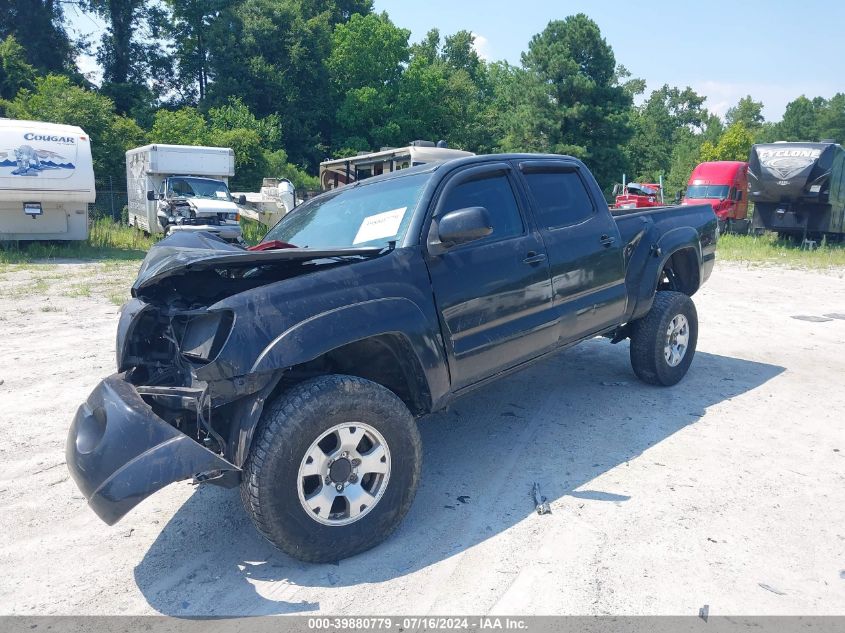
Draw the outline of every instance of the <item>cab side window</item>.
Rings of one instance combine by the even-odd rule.
[[[581,179],[575,171],[532,171],[524,174],[527,185],[535,203],[535,212],[540,228],[550,229],[579,223],[590,217],[594,211],[592,200]]]
[[[507,176],[503,173],[484,178],[472,180],[460,184],[449,191],[439,214],[468,207],[483,207],[487,209],[493,226],[493,233],[482,241],[490,241],[522,235],[524,231],[524,224],[514,194]]]

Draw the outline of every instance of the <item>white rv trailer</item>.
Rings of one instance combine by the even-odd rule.
[[[408,146],[397,148],[387,148],[377,152],[359,154],[354,156],[324,161],[320,165],[320,185],[322,190],[328,190],[366,178],[426,163],[474,155],[470,152],[448,148],[443,141],[436,143],[430,141],[416,140]]]
[[[128,223],[153,235],[172,230],[204,230],[219,234],[226,239],[236,239],[240,237],[240,228],[237,221],[238,208],[227,189],[228,179],[235,174],[235,158],[233,149],[217,147],[153,144],[132,149],[126,152],[128,211]],[[188,204],[171,204],[172,198],[183,199],[179,191],[167,190],[168,179],[188,188],[192,177],[197,182],[204,183],[204,188],[212,192],[211,196],[191,196]],[[187,218],[173,218],[173,208],[183,209],[197,216],[188,223]],[[209,184],[209,179],[224,183],[216,189]],[[202,218],[214,221],[207,224]]]
[[[80,127],[35,121],[0,119],[0,240],[86,240],[88,233],[88,205],[95,201],[96,193],[90,139]]]

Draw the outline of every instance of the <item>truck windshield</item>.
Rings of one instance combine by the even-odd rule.
[[[729,185],[695,185],[687,187],[686,198],[691,199],[724,199],[728,196],[729,189]]]
[[[298,247],[322,249],[367,246],[385,246],[391,241],[401,241],[419,202],[422,192],[431,174],[425,173],[406,176],[373,183],[343,187],[308,201],[284,217],[265,237],[263,242],[278,240]]]
[[[224,182],[209,179],[191,178],[170,178],[168,181],[168,192],[170,196],[175,197],[198,198],[207,198],[231,201],[232,199],[229,190]]]

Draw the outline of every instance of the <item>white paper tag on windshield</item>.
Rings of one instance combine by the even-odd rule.
[[[215,194],[217,198],[224,199],[224,200],[227,199],[227,195],[225,192],[221,191],[216,191]]]
[[[396,236],[406,211],[408,207],[403,207],[366,217],[363,221],[354,239],[353,244],[357,244],[383,238]]]

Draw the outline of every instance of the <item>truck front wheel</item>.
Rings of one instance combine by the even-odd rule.
[[[641,319],[632,324],[630,351],[631,364],[636,375],[643,381],[650,384],[668,386],[676,384],[685,376],[692,361],[696,349],[698,329],[697,312],[691,299],[682,293],[673,291],[658,291],[650,311]]]
[[[385,540],[400,523],[411,506],[418,485],[422,455],[421,442],[415,420],[403,402],[385,387],[364,379],[343,375],[324,375],[298,384],[275,400],[263,413],[245,466],[241,488],[242,502],[257,528],[270,542],[293,557],[310,562],[334,562],[369,549]]]

